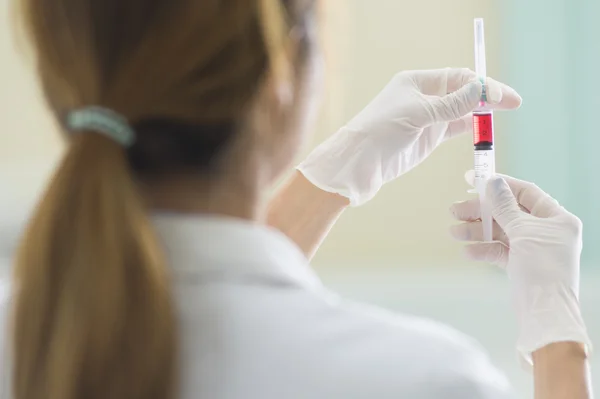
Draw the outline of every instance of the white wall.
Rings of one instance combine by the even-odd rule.
[[[18,227],[35,201],[36,194],[43,185],[43,181],[50,171],[52,163],[56,160],[60,153],[61,144],[55,128],[42,103],[33,72],[26,60],[24,49],[17,49],[17,39],[14,34],[14,23],[12,11],[8,6],[9,1],[2,1],[0,5],[0,256],[5,256],[7,248],[12,247]]]

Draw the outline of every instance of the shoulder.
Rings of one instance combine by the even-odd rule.
[[[354,303],[340,301],[336,306],[341,317],[347,325],[348,334],[354,338],[347,341],[346,355],[353,354],[354,366],[345,368],[350,375],[355,375],[360,384],[367,385],[367,390],[377,393],[379,398],[394,397],[400,393],[405,397],[434,398],[510,398],[510,386],[504,375],[493,366],[488,356],[475,340],[446,325],[435,321],[417,317],[397,314],[382,309]]]

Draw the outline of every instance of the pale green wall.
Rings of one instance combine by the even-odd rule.
[[[520,111],[506,117],[506,141],[498,148],[507,172],[536,182],[584,221],[584,263],[594,263],[600,260],[600,213],[598,209],[600,198],[600,156],[599,151],[600,131],[594,124],[600,108],[600,82],[597,77],[600,72],[600,2],[593,0],[511,0],[502,2],[501,14],[505,38],[502,51],[502,65],[508,80],[523,94],[524,104]]]

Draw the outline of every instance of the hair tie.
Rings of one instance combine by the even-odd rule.
[[[70,131],[75,132],[89,131],[103,134],[118,143],[124,147],[129,147],[135,142],[135,133],[125,117],[109,109],[96,106],[90,106],[84,108],[73,110],[68,113],[66,119],[66,126]]]

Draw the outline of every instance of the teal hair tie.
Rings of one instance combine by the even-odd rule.
[[[102,134],[117,142],[124,147],[129,147],[135,142],[135,133],[129,124],[126,118],[112,110],[96,106],[90,106],[69,112],[66,118],[66,125],[69,130],[73,132],[91,131]]]

